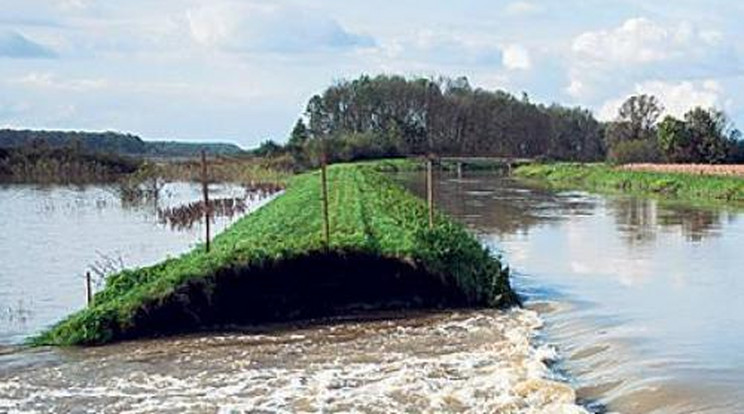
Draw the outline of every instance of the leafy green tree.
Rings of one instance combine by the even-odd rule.
[[[546,156],[570,160],[596,160],[604,158],[605,150],[600,125],[588,111],[578,108],[545,107],[502,91],[490,91],[471,87],[466,78],[419,78],[409,79],[399,76],[363,76],[355,80],[338,82],[309,100],[306,112],[311,141],[321,138],[344,141],[343,158],[351,154],[366,158],[372,154],[417,155],[431,151],[439,155],[527,157]]]
[[[691,110],[684,115],[685,123],[692,137],[694,149],[699,155],[699,162],[712,163],[720,163],[725,161],[729,152],[738,138],[739,132],[732,127],[724,113],[721,111],[713,109],[705,109],[698,107]]]
[[[656,124],[664,109],[659,100],[655,96],[643,94],[630,97],[623,103],[619,109],[617,119],[608,127],[606,139],[609,147],[613,146],[620,142],[635,140],[650,141],[655,140],[656,136]]]
[[[265,157],[270,157],[280,155],[284,152],[284,148],[278,144],[274,141],[269,139],[262,142],[258,148],[252,151],[255,155]]]
[[[658,139],[659,147],[666,161],[682,163],[699,161],[700,155],[693,140],[693,136],[686,123],[671,116],[666,116],[662,122],[658,124]]]
[[[684,120],[679,120],[672,117],[667,117],[659,124],[658,137],[659,145],[667,160],[674,162],[720,163],[737,157],[739,132],[732,126],[723,112],[715,109],[705,109],[698,107],[687,112],[684,116]]]
[[[309,132],[303,120],[300,117],[297,121],[291,133],[288,143],[290,147],[301,147],[305,145],[310,136]]]

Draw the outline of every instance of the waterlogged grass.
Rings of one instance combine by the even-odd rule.
[[[640,171],[634,171],[618,168],[605,164],[555,163],[557,164],[533,164],[522,166],[516,169],[514,174],[519,177],[539,180],[560,188],[578,188],[614,192],[619,191],[708,202],[712,200],[736,203],[744,202],[744,179],[733,177]]]
[[[460,225],[441,215],[437,215],[435,229],[429,229],[427,211],[423,202],[375,170],[390,166],[368,163],[361,165],[337,165],[329,168],[329,206],[331,221],[331,242],[327,250],[323,242],[319,172],[298,175],[290,180],[286,192],[252,214],[243,218],[214,239],[212,252],[206,255],[201,247],[179,257],[166,260],[154,266],[125,271],[110,278],[105,289],[95,295],[94,305],[74,314],[34,339],[31,343],[56,345],[99,344],[135,336],[138,322],[147,317],[148,309],[153,309],[179,295],[185,285],[199,285],[207,297],[221,282],[219,275],[227,269],[240,269],[240,277],[252,278],[251,269],[263,269],[297,257],[330,252],[361,252],[414,263],[433,277],[444,280],[473,306],[499,306],[515,304],[516,298],[509,287],[508,270]]]

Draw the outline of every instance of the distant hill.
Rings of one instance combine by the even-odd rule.
[[[0,148],[16,148],[28,146],[42,145],[54,148],[79,146],[85,152],[103,153],[137,157],[170,158],[182,158],[198,156],[203,149],[210,155],[237,155],[245,152],[238,145],[227,143],[192,143],[169,141],[146,141],[135,135],[115,132],[44,131],[24,130],[0,129]]]

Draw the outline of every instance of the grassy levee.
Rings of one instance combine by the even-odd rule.
[[[554,187],[570,189],[584,189],[608,192],[625,192],[703,202],[712,201],[738,203],[744,202],[744,178],[680,173],[669,173],[627,170],[603,164],[555,163],[553,164],[532,164],[519,167],[513,172],[516,176],[536,180],[547,183]]]
[[[292,178],[285,192],[255,212],[241,219],[214,239],[212,251],[207,255],[201,248],[152,266],[123,272],[110,277],[105,288],[95,295],[93,305],[72,315],[30,341],[37,345],[92,345],[127,339],[239,325],[329,316],[343,312],[377,309],[432,308],[470,306],[509,306],[518,301],[509,284],[508,270],[460,225],[441,215],[437,215],[435,229],[429,229],[427,211],[423,202],[374,169],[374,164],[348,164],[329,167],[331,242],[327,249],[323,243],[319,172],[308,173]]]

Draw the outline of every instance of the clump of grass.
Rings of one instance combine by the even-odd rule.
[[[515,170],[515,176],[540,180],[560,188],[580,188],[594,190],[615,192],[619,191],[703,201],[714,200],[739,203],[744,201],[744,179],[736,177],[631,170],[604,164],[553,163],[555,164],[534,164],[522,166]]]
[[[292,174],[291,166],[279,163],[272,159],[240,157],[217,157],[208,159],[208,173],[210,182],[227,182],[244,185],[249,187],[270,184],[280,187],[284,186]],[[159,176],[168,181],[189,181],[198,182],[202,180],[202,169],[201,160],[191,160],[164,162],[159,165]]]
[[[246,289],[242,298],[239,289],[231,289],[230,295],[248,303],[232,314],[222,314],[220,321],[227,322],[250,319],[250,312],[288,315],[282,304],[310,302],[323,305],[343,297],[349,291],[360,292],[355,286],[367,286],[361,276],[352,272],[337,280],[316,266],[300,266],[300,270],[283,274],[278,270],[296,263],[313,263],[313,257],[324,258],[316,263],[354,262],[354,258],[378,258],[404,265],[406,272],[399,265],[380,267],[398,269],[403,273],[386,274],[390,295],[401,295],[394,284],[405,282],[406,275],[426,275],[426,283],[405,285],[413,302],[446,306],[504,306],[514,304],[518,301],[509,284],[508,270],[460,225],[441,215],[437,215],[435,228],[429,229],[427,209],[423,202],[375,170],[374,164],[333,166],[329,168],[329,208],[331,220],[331,242],[326,247],[322,234],[320,176],[318,172],[303,174],[290,179],[286,192],[252,214],[243,218],[214,239],[209,255],[200,247],[177,258],[168,259],[154,266],[125,271],[110,277],[104,290],[95,295],[94,305],[74,314],[32,340],[37,345],[99,344],[137,336],[144,332],[157,333],[156,327],[183,320],[190,326],[202,327],[216,320],[212,311],[227,294],[223,285],[233,283]],[[280,276],[289,282],[265,293],[273,299],[265,306],[277,308],[276,312],[251,306],[248,294],[256,300],[263,300],[259,287]],[[427,292],[441,292],[441,301],[426,300]],[[303,276],[304,272],[317,278],[318,286]],[[323,288],[330,279],[341,284],[334,287]],[[162,318],[160,325],[154,323],[152,318]],[[372,285],[379,291],[388,287]],[[357,274],[365,274],[364,264]]]

